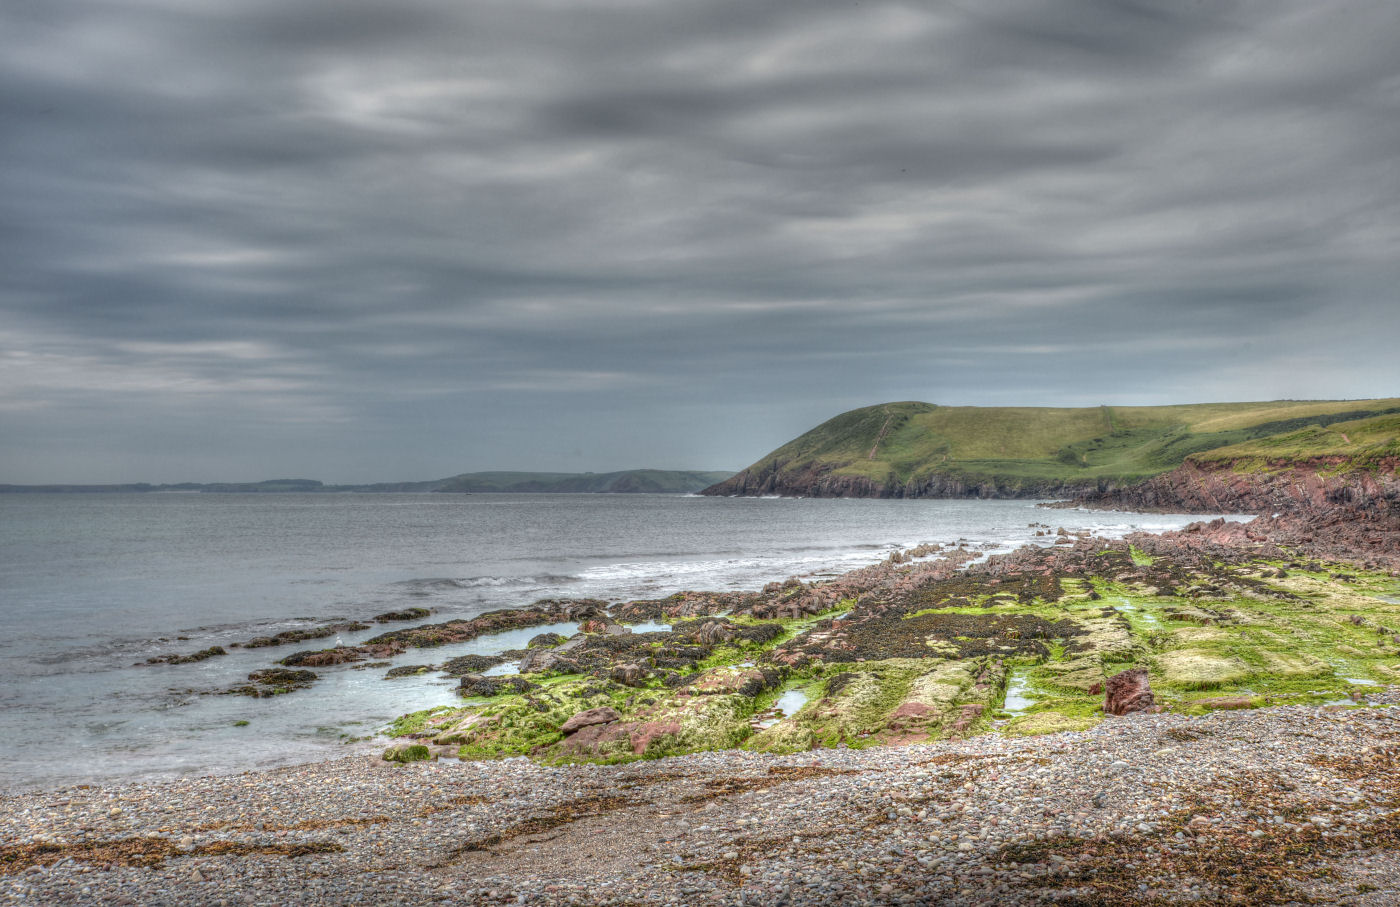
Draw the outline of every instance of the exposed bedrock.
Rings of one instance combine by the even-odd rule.
[[[1228,461],[1203,463],[1189,461],[1167,473],[1132,486],[1082,494],[1085,503],[1149,510],[1170,509],[1189,512],[1226,512],[1265,513],[1306,511],[1314,520],[1323,519],[1330,513],[1343,512],[1354,516],[1395,522],[1400,516],[1400,459],[1384,459],[1368,469],[1347,469],[1345,458],[1323,458],[1295,461],[1272,468],[1242,467]]]

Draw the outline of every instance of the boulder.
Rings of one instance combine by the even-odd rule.
[[[537,635],[530,639],[526,647],[532,649],[539,648],[554,648],[565,642],[565,637],[557,633],[548,632]]]
[[[386,679],[391,679],[406,676],[412,676],[424,674],[432,670],[432,665],[405,665],[390,669],[385,675]]]
[[[458,690],[459,694],[466,697],[490,697],[505,693],[525,693],[538,687],[519,676],[486,676],[473,674],[462,677]]]
[[[211,657],[226,655],[226,650],[219,646],[214,646],[188,655],[167,655],[148,658],[144,664],[158,664],[162,663],[175,665],[191,663],[205,660]]]
[[[609,673],[609,678],[618,683],[628,686],[640,686],[647,680],[647,673],[645,669],[634,663],[615,665]]]
[[[505,657],[469,654],[453,658],[444,663],[442,670],[450,675],[457,676],[468,674],[478,674],[505,661]]]
[[[716,621],[707,621],[695,634],[694,638],[699,645],[714,646],[728,642],[734,638],[735,632],[732,628],[723,623]]]
[[[1109,678],[1106,683],[1104,713],[1110,715],[1121,716],[1136,712],[1149,711],[1155,704],[1155,698],[1150,687],[1148,671],[1142,667],[1123,671]]]
[[[425,618],[431,615],[430,609],[419,607],[414,607],[405,609],[386,612],[375,616],[373,620],[379,623],[406,621]]]
[[[544,672],[548,670],[559,660],[557,655],[549,649],[545,648],[531,649],[518,663],[518,671],[523,674]]]
[[[560,655],[560,649],[545,649],[541,648],[531,650],[522,657],[518,665],[518,671],[523,674],[556,671],[567,673],[579,670],[578,665],[570,659]]]
[[[286,693],[309,686],[318,678],[313,671],[275,668],[251,672],[248,676],[250,683],[223,691],[230,694],[250,696],[256,698],[266,698]]]
[[[393,745],[386,749],[382,755],[382,759],[387,762],[404,763],[429,760],[433,758],[428,746],[421,744],[398,743]]]
[[[277,686],[296,687],[308,685],[316,680],[317,676],[314,672],[307,670],[295,670],[274,668],[251,672],[248,676],[249,680],[255,683]]]
[[[565,721],[559,731],[566,736],[572,734],[585,727],[596,725],[612,723],[621,719],[621,714],[616,710],[607,706],[600,706],[577,713]]]
[[[365,654],[358,649],[347,647],[335,647],[337,648],[315,651],[305,651],[294,653],[280,660],[280,664],[290,667],[304,667],[309,668],[333,666],[363,660]]]

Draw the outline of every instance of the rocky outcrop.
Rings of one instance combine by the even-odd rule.
[[[373,620],[378,623],[409,621],[428,617],[432,613],[429,609],[421,607],[414,607],[405,609],[386,612],[375,616]]]
[[[560,732],[566,736],[572,734],[585,727],[594,725],[611,723],[621,719],[621,713],[610,707],[604,706],[589,709],[578,713],[569,718],[560,728]]]
[[[1400,459],[1381,460],[1362,469],[1352,469],[1345,458],[1321,458],[1264,464],[1213,460],[1201,462],[1189,460],[1170,472],[1129,487],[1110,489],[1080,496],[1082,503],[1139,510],[1166,510],[1213,513],[1307,513],[1314,519],[1339,511],[1377,518],[1394,517],[1400,506]]]
[[[219,646],[213,646],[206,649],[187,655],[172,654],[148,658],[144,663],[145,665],[164,664],[177,665],[198,662],[213,657],[227,655],[226,650]]]
[[[1365,468],[1352,468],[1341,458],[1318,458],[1261,468],[1258,463],[1188,462],[1175,470],[1134,487],[1081,499],[1085,505],[1140,510],[1253,513],[1262,515],[1248,524],[1219,520],[1191,525],[1181,532],[1164,534],[1163,541],[1173,550],[1253,550],[1288,559],[1287,551],[1324,559],[1353,562],[1367,569],[1400,570],[1400,460],[1389,458],[1371,463]]]
[[[431,665],[421,664],[416,665],[407,665],[391,668],[385,675],[385,679],[392,679],[409,676],[416,676],[428,673],[434,669]]]
[[[504,656],[470,654],[452,658],[443,664],[441,670],[445,673],[456,676],[481,673],[507,660]]]
[[[396,763],[407,763],[430,760],[433,756],[427,745],[412,743],[399,743],[390,746],[383,753],[381,757],[384,761]]]
[[[272,636],[255,637],[241,644],[242,648],[255,648],[272,647],[315,639],[324,638],[344,632],[356,632],[369,629],[371,625],[358,621],[342,621],[315,628],[282,631]]]
[[[465,697],[478,697],[489,698],[505,693],[526,693],[538,687],[534,684],[517,675],[495,676],[473,675],[462,676],[459,684],[458,693]]]
[[[248,676],[249,683],[223,691],[230,694],[248,696],[254,698],[266,698],[287,693],[297,689],[305,688],[316,681],[317,675],[312,671],[275,668],[251,672]]]
[[[357,646],[339,646],[326,650],[297,652],[281,660],[280,664],[299,667],[324,667],[372,658],[382,659],[401,654],[411,648],[425,648],[469,641],[480,636],[499,633],[509,630],[566,622],[598,620],[605,612],[607,603],[596,599],[569,600],[563,599],[539,600],[527,608],[490,611],[470,619],[460,619],[399,629],[378,635]]]
[[[649,676],[647,671],[639,665],[634,663],[627,663],[614,666],[609,673],[609,679],[624,686],[639,687],[645,683]]]

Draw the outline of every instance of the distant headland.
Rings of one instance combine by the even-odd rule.
[[[431,493],[655,493],[684,494],[697,492],[731,476],[729,471],[697,471],[633,469],[603,473],[564,473],[492,471],[469,473],[428,481],[330,485],[314,479],[276,479],[247,483],[98,484],[94,485],[70,484],[25,485],[0,484],[0,494],[7,493]]]

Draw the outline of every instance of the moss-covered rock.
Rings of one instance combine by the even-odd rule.
[[[398,743],[393,745],[386,749],[382,755],[384,761],[399,763],[406,763],[429,760],[432,758],[430,750],[426,745],[418,744]]]
[[[1163,685],[1191,690],[1216,688],[1245,680],[1251,673],[1248,665],[1238,657],[1223,655],[1199,649],[1172,650],[1154,659]]]
[[[1076,615],[1075,620],[1083,632],[1066,642],[1065,651],[1071,653],[1087,653],[1095,655],[1102,659],[1123,661],[1130,660],[1141,651],[1141,644],[1133,637],[1131,624],[1119,613],[1097,613],[1092,615]]]
[[[1013,736],[1028,736],[1073,731],[1087,730],[1100,722],[1101,717],[1068,715],[1057,711],[1043,711],[1021,716],[1010,721],[1003,729],[1003,733]]]
[[[1065,661],[1048,663],[1040,666],[1035,670],[1036,679],[1052,686],[1081,691],[1086,693],[1092,690],[1101,692],[1107,677],[1102,659],[1097,653]]]
[[[1260,654],[1269,673],[1287,678],[1308,678],[1325,676],[1333,673],[1333,667],[1322,659],[1303,653],[1284,653],[1261,649]]]

